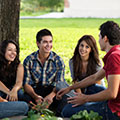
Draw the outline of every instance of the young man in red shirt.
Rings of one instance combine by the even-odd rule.
[[[65,94],[69,92],[70,90],[79,88],[83,88],[90,85],[103,78],[106,76],[107,81],[108,83],[108,87],[104,90],[99,92],[99,93],[88,95],[83,94],[75,93],[75,96],[73,97],[68,98],[68,104],[63,108],[62,113],[61,113],[63,117],[70,117],[74,114],[82,110],[86,110],[88,111],[93,110],[94,112],[98,112],[103,118],[103,120],[119,120],[120,118],[120,44],[120,28],[118,24],[112,21],[107,21],[100,26],[99,43],[102,51],[106,51],[106,53],[107,53],[103,59],[104,63],[104,65],[103,69],[102,69],[95,74],[90,76],[83,80],[67,88],[65,88],[59,91],[57,95],[58,100],[59,99]]]

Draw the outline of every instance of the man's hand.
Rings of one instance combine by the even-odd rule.
[[[53,98],[49,95],[48,95],[44,98],[44,102],[48,102],[49,106],[53,101]]]
[[[50,106],[53,101],[53,99],[56,95],[57,94],[53,91],[48,95],[44,98],[44,99],[45,102],[49,102],[48,103]]]
[[[38,95],[35,97],[35,101],[38,105],[38,103],[42,103],[43,101],[43,97]]]
[[[66,87],[68,88],[64,88],[59,91],[58,92],[56,96],[57,101],[58,100],[62,99],[62,97],[63,95],[68,93],[69,91],[70,93],[70,87]]]
[[[73,93],[77,96],[67,98],[68,102],[68,103],[75,104],[71,107],[75,107],[83,104],[86,103],[86,95],[85,95],[81,93]]]

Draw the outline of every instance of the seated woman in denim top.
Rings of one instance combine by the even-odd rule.
[[[96,42],[93,36],[89,35],[85,35],[83,36],[82,36],[79,40],[75,49],[73,57],[70,59],[69,64],[71,75],[72,78],[74,83],[78,82],[79,81],[80,81],[86,77],[95,73],[101,69],[102,67],[101,63],[99,59],[99,55],[98,50],[96,43]],[[102,81],[100,80],[101,81],[97,82],[99,84],[95,84],[87,87],[88,88],[81,89],[77,89],[76,92],[81,92],[87,94],[92,94],[98,92],[105,89],[104,88],[104,87],[99,85],[102,84],[103,86],[104,82],[102,79]]]

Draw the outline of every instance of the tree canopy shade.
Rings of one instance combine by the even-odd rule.
[[[0,42],[7,39],[17,41],[19,44],[19,20],[20,4],[20,0],[0,0]]]
[[[64,7],[64,0],[21,0],[21,11],[24,12],[25,12],[25,11],[29,13],[30,12],[37,12],[40,11],[38,12],[45,11],[49,11],[47,12],[55,11],[53,12],[58,11],[63,11]]]

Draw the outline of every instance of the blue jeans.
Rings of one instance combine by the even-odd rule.
[[[60,100],[56,100],[56,97],[54,97],[53,102],[50,106],[49,109],[50,109],[56,113],[56,116],[60,116],[61,114],[61,112],[63,108],[67,103],[67,97],[71,97],[75,95],[74,94],[72,90],[71,92],[63,96],[64,97]],[[35,88],[34,89],[35,93],[36,93],[41,96],[44,97],[51,93],[53,90],[54,86],[49,85],[47,86],[42,86],[40,85]],[[56,85],[56,91],[59,91],[60,89],[68,87],[68,85],[65,81],[61,82],[63,81],[59,81]],[[29,95],[26,93],[24,95],[24,102],[25,100],[28,104],[30,101],[35,102],[33,98]]]
[[[89,85],[86,89],[85,87],[85,91],[84,94],[91,95],[89,94],[94,94],[106,89],[104,86],[98,84],[94,84],[90,86]]]
[[[72,104],[68,104],[63,108],[62,113],[61,112],[62,117],[70,117],[74,114],[75,114],[80,111],[87,110],[89,113],[92,109],[94,112],[98,112],[100,116],[101,115],[103,118],[103,120],[119,120],[118,116],[112,113],[108,106],[107,101],[102,101],[104,102],[89,102],[84,104],[80,106],[74,107],[72,107]]]
[[[28,111],[28,107],[27,103],[18,101],[14,102],[0,102],[0,119],[7,117],[17,116],[20,115],[25,115]]]
[[[62,117],[70,117],[74,114],[75,114],[80,111],[87,110],[89,113],[91,109],[92,110],[95,112],[98,112],[102,117],[103,115],[103,120],[116,120],[119,118],[114,114],[112,113],[107,104],[107,101],[102,101],[104,102],[89,102],[84,104],[80,106],[74,107],[72,107],[72,104],[67,104],[63,109],[61,113]],[[106,88],[100,85],[96,84],[90,86],[86,88],[85,89],[85,93],[83,94],[94,94],[99,92],[105,89],[106,89]]]
[[[85,93],[83,94],[94,94],[103,90],[106,89],[104,86],[96,84],[94,84],[90,86],[84,89],[86,90],[84,91]],[[67,106],[67,99],[68,97],[72,97],[75,96],[74,91],[75,90],[71,90],[71,91],[63,96],[61,102],[60,101],[61,105],[60,103],[58,109],[60,109],[59,112],[60,113],[62,109],[63,109],[66,104]],[[69,86],[66,82],[58,82],[56,86],[56,90],[58,91],[63,88],[65,88]]]

